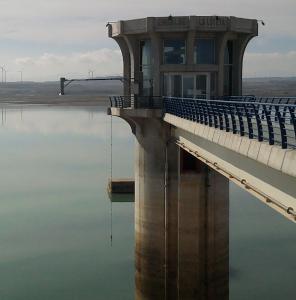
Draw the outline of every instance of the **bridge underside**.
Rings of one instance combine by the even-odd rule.
[[[278,146],[271,146],[267,143],[259,142],[255,140],[251,141],[247,138],[236,135],[180,118],[166,113],[164,120],[173,126],[171,130],[171,134],[175,139],[176,143],[181,147],[199,159],[218,172],[222,174],[266,204],[292,221],[296,222],[295,214],[296,210],[296,187],[295,182],[296,158],[296,151],[291,149],[282,149]]]

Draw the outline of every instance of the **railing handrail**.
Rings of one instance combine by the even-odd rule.
[[[295,103],[280,103],[284,97],[263,97],[257,98],[253,96],[230,96],[227,101],[224,96],[216,99],[168,97],[154,96],[114,96],[109,98],[111,107],[126,108],[162,109],[164,113],[168,112],[174,114],[179,117],[187,119],[212,127],[218,128],[234,134],[247,135],[251,139],[257,138],[261,142],[268,139],[270,146],[279,142],[284,150],[288,147],[296,148],[296,98],[285,98],[285,100],[295,100]],[[269,101],[264,102],[264,99]]]
[[[287,104],[283,103],[283,104],[278,103],[264,102],[256,102],[238,101],[229,101],[216,99],[216,100],[209,99],[195,98],[176,97],[163,97],[166,98],[184,100],[188,100],[206,102],[211,103],[211,102],[215,103],[238,104],[263,105],[268,105],[282,107],[288,107],[295,106],[296,108],[296,104]]]
[[[279,142],[284,150],[289,147],[296,148],[296,104],[286,104],[265,102],[235,101],[188,98],[164,97],[164,113],[168,112],[182,118],[186,119],[212,127],[218,128],[234,134],[247,135],[251,139],[257,138],[261,142],[268,139],[270,146]]]

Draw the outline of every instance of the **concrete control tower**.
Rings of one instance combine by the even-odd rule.
[[[180,147],[175,141],[180,131],[163,119],[163,110],[154,105],[147,105],[147,99],[153,101],[163,96],[182,98],[207,99],[215,96],[242,95],[242,67],[244,51],[249,41],[258,34],[258,20],[215,16],[194,16],[170,17],[153,17],[110,23],[108,27],[109,36],[117,42],[122,52],[124,69],[124,96],[135,100],[109,108],[109,114],[120,117],[129,123],[136,138],[135,165],[135,213],[136,299],[149,299],[153,300],[176,299],[226,300],[229,296],[229,179],[213,169]]]
[[[242,65],[244,52],[249,40],[258,34],[258,27],[257,20],[245,19],[233,17],[211,16],[196,16],[176,17],[171,16],[167,17],[154,17],[117,22],[109,25],[109,34],[119,45],[123,54],[124,68],[124,76],[127,80],[125,86],[125,95],[154,96],[197,97],[204,96],[208,98],[212,96],[241,95],[242,85]]]

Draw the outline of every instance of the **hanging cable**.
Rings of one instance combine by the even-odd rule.
[[[113,242],[113,211],[112,192],[112,187],[113,169],[113,117],[111,114],[110,125],[110,184],[111,188],[110,193],[111,193],[110,206],[110,242],[112,248]]]
[[[111,198],[110,204],[111,202],[110,207],[111,205],[110,214],[110,244],[112,248],[113,244],[113,203]]]
[[[110,178],[112,184],[113,172],[113,117],[111,114],[111,118],[110,133]]]

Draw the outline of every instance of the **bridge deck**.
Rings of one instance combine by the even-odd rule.
[[[222,174],[292,221],[296,223],[296,102],[296,98],[253,98],[231,97],[211,100],[201,99],[190,99],[166,97],[158,97],[154,98],[148,97],[133,99],[129,97],[116,97],[110,99],[112,108],[110,114],[122,117],[132,125],[132,118],[163,118],[166,123],[172,124],[172,135],[178,145]]]

